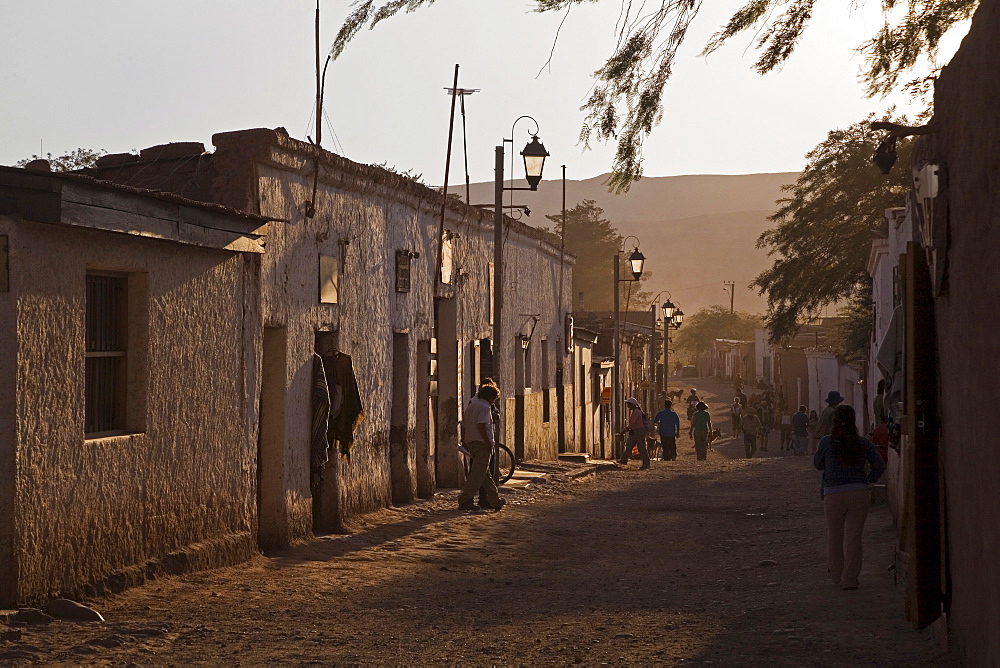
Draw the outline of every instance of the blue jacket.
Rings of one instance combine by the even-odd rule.
[[[826,493],[862,489],[866,489],[868,484],[873,483],[879,479],[884,471],[885,465],[873,444],[867,439],[861,438],[862,443],[866,450],[865,458],[870,465],[870,471],[866,474],[863,466],[850,466],[842,462],[837,458],[832,449],[832,437],[824,436],[819,442],[817,451],[814,456],[814,464],[816,468],[823,471],[823,479],[822,486]]]
[[[667,409],[664,409],[655,414],[653,422],[657,425],[659,436],[675,436],[679,433],[680,427],[680,423],[679,418],[675,412]]]

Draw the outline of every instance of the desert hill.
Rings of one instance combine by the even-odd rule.
[[[603,184],[607,176],[566,183],[566,206],[570,208],[585,199],[594,199],[623,235],[638,236],[652,276],[644,288],[654,292],[668,290],[689,315],[710,304],[728,304],[728,295],[723,288],[723,281],[736,281],[735,307],[740,311],[764,312],[765,300],[746,287],[756,275],[771,264],[765,252],[755,248],[757,236],[772,225],[766,219],[776,208],[775,201],[782,196],[781,186],[794,182],[797,172],[741,175],[699,175],[664,177],[644,177],[624,196],[614,196]],[[557,215],[561,211],[562,189],[560,181],[545,180],[536,192],[518,191],[513,193],[514,204],[527,204],[531,210],[530,218],[522,220],[536,226],[551,226],[545,214]],[[492,202],[493,183],[477,183],[470,186],[472,204]],[[464,186],[448,189],[464,195]],[[505,203],[510,203],[511,193],[506,193]],[[526,185],[521,180],[513,185]]]

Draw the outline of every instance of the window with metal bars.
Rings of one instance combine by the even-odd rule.
[[[125,431],[127,385],[128,297],[126,276],[94,273],[86,275],[86,361],[85,432],[88,437]]]

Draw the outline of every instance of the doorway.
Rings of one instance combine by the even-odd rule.
[[[285,420],[285,395],[287,371],[287,332],[285,327],[265,327],[263,333],[263,346],[257,466],[257,489],[258,545],[263,549],[272,549],[282,547],[287,544],[287,519],[283,499]]]
[[[412,444],[413,436],[409,425],[410,391],[410,361],[409,336],[405,333],[393,333],[392,383],[389,444],[392,497],[393,503],[407,503],[413,500],[416,495],[416,480],[414,474],[416,463],[416,451]]]

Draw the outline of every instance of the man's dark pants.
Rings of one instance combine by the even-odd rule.
[[[677,456],[676,445],[676,436],[660,435],[662,458],[664,461],[671,460],[676,460]]]

